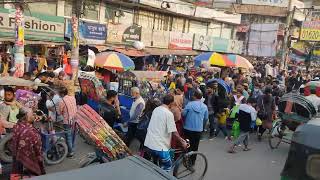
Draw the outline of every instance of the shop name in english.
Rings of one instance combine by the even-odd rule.
[[[57,26],[59,25],[53,24],[49,24],[40,20],[35,20],[31,19],[33,20],[26,20],[24,23],[24,27],[27,29],[37,30],[50,31],[54,32],[57,31]],[[6,18],[4,16],[0,16],[0,26],[4,26],[15,27],[15,18],[12,17]]]

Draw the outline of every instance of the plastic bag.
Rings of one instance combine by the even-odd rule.
[[[240,123],[237,121],[235,121],[232,126],[231,135],[232,136],[235,138],[238,138],[240,134]]]
[[[239,112],[239,105],[234,106],[231,110],[230,117],[231,118],[235,118],[237,113]]]

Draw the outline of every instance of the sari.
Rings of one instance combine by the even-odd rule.
[[[45,171],[43,162],[42,147],[42,143],[41,138],[38,131],[30,124],[26,122],[18,122],[13,129],[13,136],[11,144],[13,157],[12,173],[19,174],[23,174],[23,168],[34,175],[40,175],[45,174]]]

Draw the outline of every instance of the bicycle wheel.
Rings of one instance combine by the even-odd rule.
[[[284,131],[281,127],[282,123],[283,122],[279,121],[275,123],[270,131],[269,130],[268,137],[269,145],[271,149],[277,149],[282,141],[283,136],[284,132],[282,131]]]
[[[189,152],[177,160],[173,169],[173,177],[174,175],[177,179],[196,180],[201,180],[204,178],[207,171],[208,165],[207,159],[205,155],[199,152]]]

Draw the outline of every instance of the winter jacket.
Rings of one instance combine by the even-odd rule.
[[[182,113],[183,117],[185,117],[184,128],[185,129],[191,131],[202,132],[203,130],[204,125],[208,119],[208,109],[206,105],[200,101],[192,101],[188,103]]]

